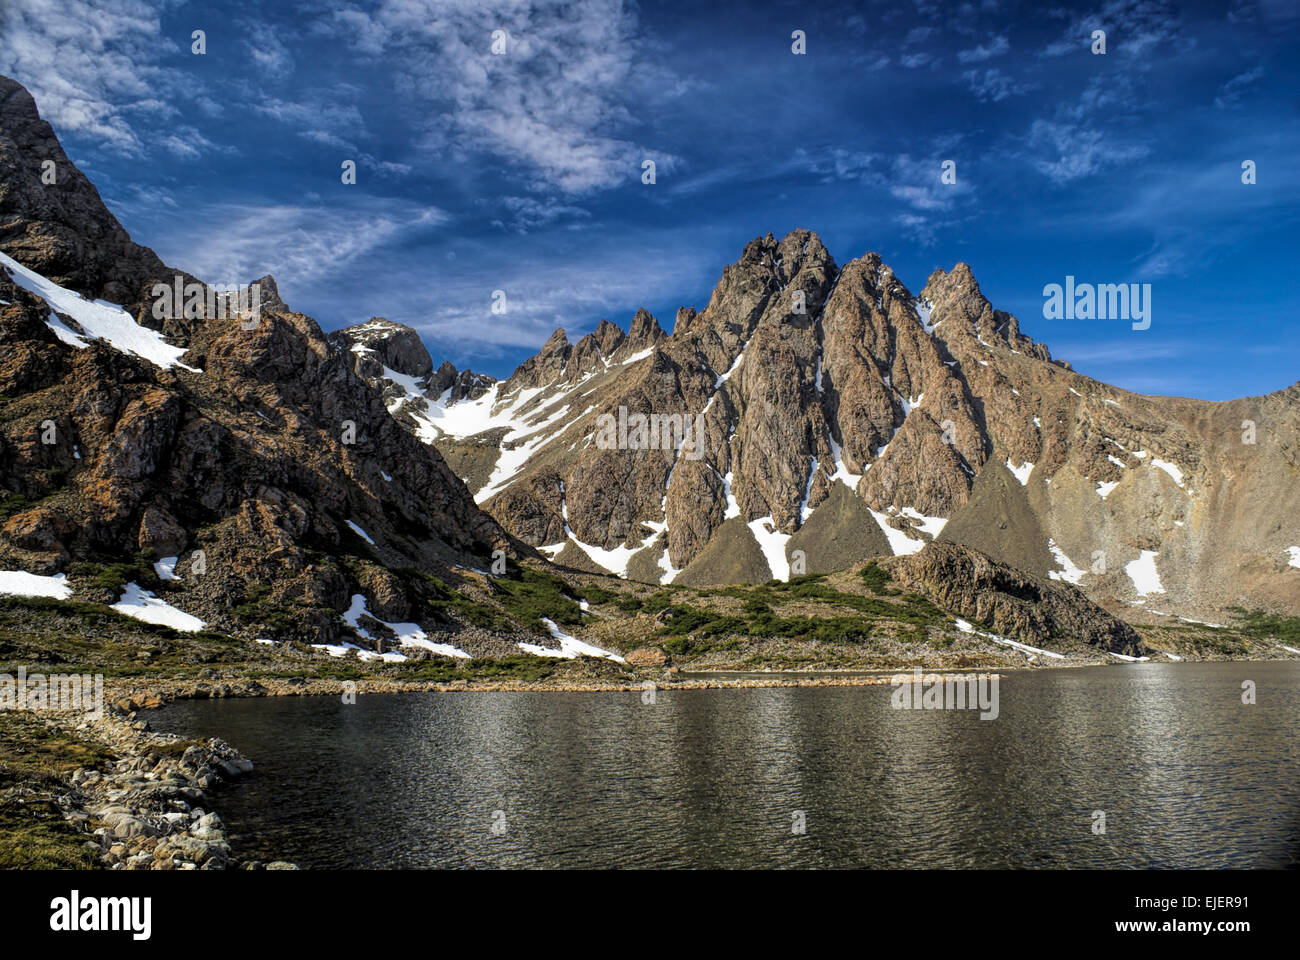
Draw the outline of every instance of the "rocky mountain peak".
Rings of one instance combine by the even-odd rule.
[[[152,283],[191,280],[130,240],[87,179],[71,164],[22,87],[0,78],[0,403],[0,569],[52,574],[88,567],[130,566],[127,578],[149,583],[150,559],[167,562],[168,603],[222,630],[330,642],[349,635],[340,619],[360,592],[381,616],[411,620],[417,592],[392,571],[431,570],[455,582],[457,565],[479,565],[493,548],[511,545],[500,527],[479,509],[438,452],[396,419],[390,397],[355,373],[354,360],[431,375],[431,361],[412,331],[379,319],[328,338],[312,318],[287,310],[273,277],[261,278],[261,321],[251,326],[207,316],[143,324]],[[118,601],[121,590],[95,587],[106,604]],[[43,160],[54,160],[54,182],[42,183]]]
[[[667,336],[660,326],[656,318],[643,308],[639,308],[636,312],[630,325],[626,338],[629,350],[636,351],[655,344],[662,340]]]
[[[1083,563],[1098,551],[1121,558],[1119,570],[1149,552],[1160,552],[1172,575],[1197,571],[1177,558],[1195,555],[1189,518],[1198,487],[1191,475],[1206,468],[1231,416],[1221,406],[1139,397],[1081,377],[1020,331],[1016,317],[991,305],[966,262],[932,272],[916,296],[876,251],[837,266],[814,232],[798,229],[778,239],[771,233],[749,241],[736,262],[725,265],[704,309],[680,308],[669,336],[640,310],[621,342],[604,323],[573,351],[559,334],[519,368],[496,404],[491,422],[514,424],[505,431],[438,440],[485,507],[512,533],[567,563],[653,581],[697,584],[790,576],[798,550],[806,569],[835,569],[875,554],[909,555],[943,537],[1039,578],[1068,578],[1100,601],[1140,602],[1142,596],[1126,573],[1083,573]],[[679,417],[703,438],[697,446],[640,435],[635,421]],[[1160,601],[1189,611],[1222,591],[1205,581]],[[617,442],[596,443],[598,417],[622,418]],[[1226,539],[1243,544],[1253,534],[1217,528]],[[537,388],[517,407],[513,383]],[[1147,469],[1156,461],[1176,465],[1171,473]],[[618,343],[612,363],[599,344]]]
[[[132,242],[126,231],[105,206],[95,186],[70,162],[50,125],[41,118],[30,92],[12,79],[0,76],[0,191],[0,250],[46,277],[85,296],[125,305],[141,304],[149,285],[168,271],[153,251]]]
[[[428,378],[433,372],[433,362],[418,333],[408,326],[379,317],[373,317],[364,323],[341,329],[330,334],[330,340],[344,350],[367,358],[402,375],[418,379]]]

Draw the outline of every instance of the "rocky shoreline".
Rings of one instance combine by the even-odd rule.
[[[102,742],[115,757],[105,770],[102,765],[78,768],[67,780],[67,789],[49,796],[67,821],[87,833],[86,845],[102,868],[136,870],[296,869],[295,864],[239,859],[231,850],[220,815],[213,811],[211,792],[220,783],[249,774],[254,764],[221,739],[200,741],[149,731],[147,722],[109,703],[100,717],[71,713],[54,713],[41,717],[48,727],[73,735]]]
[[[802,686],[858,686],[887,683],[895,671],[883,672],[878,676],[855,674],[837,677],[830,673],[813,676],[775,676],[770,679],[731,677],[648,680],[637,682],[588,680],[458,680],[450,682],[392,680],[381,678],[368,678],[351,681],[310,678],[266,679],[219,681],[152,681],[148,683],[109,683],[105,696],[119,709],[129,711],[156,709],[174,700],[293,696],[306,696],[449,692],[635,692],[647,689],[649,684],[660,690],[689,690]],[[988,667],[999,671],[1006,667]]]

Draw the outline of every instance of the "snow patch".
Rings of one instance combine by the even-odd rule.
[[[66,580],[66,575],[62,573],[50,576],[42,576],[20,571],[0,571],[0,594],[33,597],[47,597],[64,601],[71,597],[72,591]]]
[[[88,346],[87,339],[101,339],[121,352],[133,354],[163,369],[175,366],[197,373],[203,372],[178,361],[188,348],[171,346],[160,333],[140,325],[120,306],[104,301],[88,301],[78,294],[56,284],[0,252],[0,264],[6,267],[17,284],[42,298],[56,311],[72,318],[87,332],[85,336],[77,334],[56,318],[46,322],[59,339],[79,348]]]
[[[1119,481],[1099,481],[1097,487],[1096,491],[1099,496],[1104,499],[1119,485]]]
[[[809,507],[809,500],[812,486],[817,473],[819,462],[817,456],[811,457],[811,463],[803,497],[799,509],[799,518],[801,524],[807,520],[812,511]]]
[[[355,533],[371,545],[374,546],[375,542],[361,527],[351,520],[346,521],[348,527]]]
[[[381,660],[388,662],[402,662],[408,659],[405,655],[398,652],[388,652],[381,655],[349,642],[337,645],[323,644],[311,644],[313,649],[326,651],[331,657],[344,657],[349,650],[355,650],[359,658],[366,661]]]
[[[749,522],[748,525],[766,559],[773,578],[782,581],[788,581],[790,574],[789,563],[785,553],[786,544],[792,536],[776,530],[773,518],[769,515]]]
[[[733,490],[733,473],[729,470],[723,479],[724,485],[724,498],[727,506],[724,515],[724,519],[728,519],[740,516],[740,508]]]
[[[1289,556],[1288,563],[1290,567],[1300,568],[1300,546],[1291,546],[1286,548]]]
[[[1183,471],[1174,463],[1157,458],[1152,458],[1152,466],[1156,467],[1166,472],[1174,481],[1179,486],[1185,488]]]
[[[1077,567],[1057,544],[1050,537],[1047,542],[1048,547],[1057,563],[1063,569],[1059,571],[1049,571],[1049,578],[1055,580],[1063,580],[1072,584],[1078,585],[1085,574],[1085,571]]]
[[[910,536],[905,532],[889,524],[890,514],[868,509],[885,535],[894,555],[907,555],[919,552],[928,541]],[[932,538],[937,536],[947,522],[946,518],[928,517],[909,507],[897,512],[904,516],[920,521],[919,526],[921,530],[929,534]]]
[[[360,625],[360,617],[364,615],[382,624],[396,636],[398,645],[423,648],[444,656],[469,659],[469,654],[452,645],[430,641],[420,626],[415,623],[388,622],[380,620],[368,611],[366,597],[360,593],[352,595],[350,608],[343,614],[343,618],[358,636],[373,641],[374,637]],[[399,654],[384,654],[384,659],[407,659]],[[363,654],[368,652],[371,656],[362,659],[371,659],[378,656],[371,651],[363,651],[357,648]],[[334,653],[331,649],[331,654],[335,656],[343,655]]]
[[[1022,652],[1040,655],[1055,659],[1066,659],[1064,655],[1043,649],[1034,647],[1003,637],[975,629],[972,624],[962,618],[955,618],[956,627],[963,632],[969,633],[984,637],[1000,644],[1012,647]]]
[[[842,447],[828,434],[827,438],[831,449],[835,470],[831,477],[832,482],[837,480],[848,486],[851,491],[856,491],[863,474],[852,474],[848,469],[843,458]]]
[[[1154,593],[1164,593],[1165,591],[1161,583],[1156,566],[1157,551],[1143,550],[1138,558],[1125,565],[1124,570],[1131,580],[1137,593],[1142,596]]]
[[[1034,467],[1034,463],[1026,461],[1018,467],[1013,464],[1009,457],[1006,461],[1007,467],[1022,486],[1026,486],[1029,480],[1030,475]]]
[[[584,642],[573,636],[562,631],[554,622],[547,618],[540,619],[553,638],[560,642],[561,646],[559,650],[532,644],[520,642],[518,646],[527,652],[539,656],[573,659],[581,655],[610,659],[621,663],[626,662],[623,657]]]
[[[118,612],[145,622],[166,626],[185,632],[197,632],[206,626],[205,622],[178,609],[138,586],[134,581],[125,585],[120,601],[110,607]]]
[[[651,355],[654,350],[653,346],[632,354],[621,360],[618,365],[628,365],[634,363]]]
[[[159,579],[163,581],[179,581],[182,579],[174,573],[178,560],[178,556],[170,556],[161,559],[153,564],[155,572]]]
[[[934,333],[937,323],[932,325],[929,321],[933,310],[933,306],[928,300],[918,299],[914,304],[920,322],[925,333],[930,334]]]

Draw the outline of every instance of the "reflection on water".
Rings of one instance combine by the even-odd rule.
[[[354,706],[332,697],[178,703],[153,716],[153,727],[198,736],[222,736],[255,760],[257,771],[248,781],[221,789],[216,801],[238,854],[317,867],[1276,867],[1296,864],[1300,701],[1300,663],[1219,663],[1048,670],[1003,675],[999,719],[981,722],[977,711],[893,710],[888,686],[659,692],[651,705],[638,693],[466,693],[359,696]],[[1258,683],[1257,705],[1240,700],[1242,679]],[[1106,811],[1106,834],[1091,832],[1096,810]],[[792,833],[794,811],[804,812],[806,833]]]

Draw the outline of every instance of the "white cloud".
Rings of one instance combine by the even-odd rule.
[[[1107,0],[1097,11],[1073,15],[1061,38],[1048,45],[1040,55],[1047,57],[1090,54],[1093,30],[1105,30],[1107,37],[1107,55],[1120,54],[1139,70],[1150,67],[1153,61],[1149,53],[1155,48],[1164,46],[1180,52],[1195,46],[1194,39],[1181,39],[1181,22],[1171,3],[1166,0]],[[1056,10],[1055,14],[1065,14],[1064,10]]]
[[[501,199],[501,204],[505,211],[502,217],[493,220],[492,225],[520,233],[526,233],[541,226],[545,226],[563,219],[574,221],[587,218],[591,215],[585,209],[550,198],[508,196]]]
[[[970,63],[981,62],[1006,53],[1010,48],[1008,39],[1004,36],[995,36],[987,45],[981,44],[973,48],[959,51],[956,56],[961,63]]]
[[[446,221],[447,215],[435,207],[413,208],[408,205],[365,196],[346,208],[337,204],[313,206],[289,204],[222,203],[204,209],[203,218],[212,228],[196,231],[188,221],[169,235],[165,229],[153,245],[163,260],[210,283],[242,283],[272,273],[282,285],[294,284],[300,288],[338,271],[349,269],[353,260],[399,237],[406,237]],[[287,301],[293,304],[290,294],[281,289]]]
[[[294,70],[294,61],[289,51],[281,39],[278,31],[264,22],[253,21],[244,23],[243,28],[248,32],[249,50],[254,62],[260,70],[273,79],[282,79]]]
[[[1263,76],[1264,70],[1262,66],[1256,66],[1255,68],[1237,75],[1222,85],[1214,102],[1216,107],[1221,109],[1233,106],[1240,101],[1246,88]]]
[[[398,69],[399,93],[430,103],[446,116],[430,121],[425,144],[463,154],[491,152],[536,170],[542,178],[536,185],[575,194],[608,187],[640,177],[642,160],[654,159],[663,173],[676,159],[652,145],[640,145],[624,133],[636,122],[629,104],[675,93],[677,85],[645,54],[634,9],[614,0],[541,0],[532,4],[501,0],[385,0],[370,14],[351,6],[334,13],[322,26],[363,53],[381,54]],[[506,31],[505,53],[492,54],[493,32]]]
[[[890,192],[896,198],[904,201],[915,210],[930,212],[951,210],[957,199],[968,193],[971,189],[958,164],[954,169],[957,174],[955,183],[943,183],[941,178],[943,173],[943,160],[958,160],[955,156],[942,156],[952,152],[953,143],[941,144],[935,158],[914,158],[906,153],[894,158]]]
[[[983,70],[970,70],[963,72],[962,77],[979,101],[999,102],[1013,95],[1022,95],[1032,89],[1027,85],[1017,83],[1011,77],[994,67]]]
[[[157,93],[184,80],[177,70],[165,70],[155,63],[159,55],[177,52],[177,44],[162,33],[158,6],[141,0],[23,0],[17,3],[0,3],[0,60],[7,74],[27,86],[45,119],[61,132],[73,132],[97,138],[106,146],[130,154],[141,154],[144,146],[123,113],[133,110],[166,114],[172,110]]]
[[[386,307],[389,319],[400,319],[432,340],[461,344],[469,340],[480,346],[539,347],[556,327],[565,327],[571,341],[603,315],[626,327],[637,306],[687,290],[707,290],[716,279],[717,265],[703,263],[696,252],[665,242],[644,246],[640,242],[588,255],[581,263],[566,257],[537,264],[524,257],[493,256],[498,269],[484,263],[471,273],[457,266],[436,277],[437,298],[430,297],[427,291],[410,290]],[[492,291],[498,289],[506,291],[508,308],[505,315],[491,314]],[[671,328],[673,316],[658,318],[664,327]]]
[[[1125,163],[1140,159],[1151,151],[1144,145],[1124,142],[1109,134],[1094,128],[1039,119],[1032,124],[1028,137],[1031,149],[1039,155],[1032,161],[1034,166],[1056,183],[1061,184],[1092,175],[1107,166]]]

